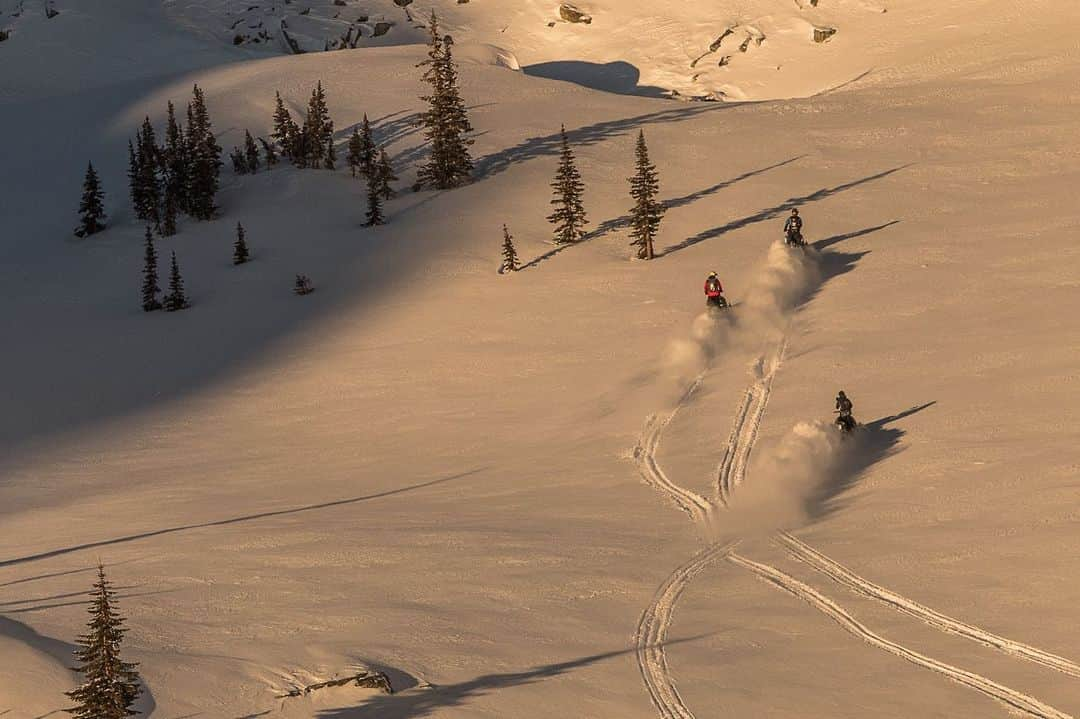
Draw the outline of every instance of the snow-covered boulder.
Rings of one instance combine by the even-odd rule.
[[[559,7],[560,17],[567,22],[576,23],[591,24],[592,17],[575,6],[571,4],[563,3]]]

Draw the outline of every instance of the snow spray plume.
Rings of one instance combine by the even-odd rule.
[[[792,249],[778,241],[770,246],[765,262],[752,279],[746,300],[736,308],[718,312],[705,312],[697,316],[692,323],[689,337],[673,340],[667,348],[663,365],[668,376],[681,388],[708,368],[717,354],[733,341],[755,347],[762,340],[779,334],[796,307],[810,296],[821,281],[821,253],[810,247]]]
[[[745,483],[737,487],[729,503],[731,509],[718,518],[715,530],[722,537],[743,537],[768,534],[778,530],[796,528],[828,512],[835,497],[845,487],[857,438],[843,438],[831,424],[819,422],[799,422],[782,439],[779,444],[764,453],[752,464]]]
[[[789,248],[780,240],[770,246],[764,265],[758,270],[737,316],[741,335],[753,335],[755,340],[760,340],[762,334],[772,334],[782,332],[793,311],[814,292],[821,282],[821,254],[810,246],[797,249]]]

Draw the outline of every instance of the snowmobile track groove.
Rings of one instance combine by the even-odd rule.
[[[656,457],[664,431],[703,381],[704,373],[695,379],[684,393],[673,410],[663,417],[652,415],[647,419],[645,428],[637,446],[633,449],[633,456],[645,481],[666,495],[697,522],[702,522],[712,514],[713,506],[707,499],[690,490],[678,486],[669,479],[657,462]]]
[[[1026,644],[1005,638],[943,614],[889,590],[866,579],[811,547],[787,532],[779,532],[776,542],[794,558],[852,591],[885,604],[900,612],[916,618],[935,628],[945,632],[958,635],[995,649],[1011,656],[1036,663],[1067,675],[1080,678],[1080,665],[1067,659]]]
[[[675,605],[683,591],[694,577],[701,573],[709,564],[722,558],[732,551],[735,542],[713,544],[701,550],[674,571],[658,589],[651,603],[642,614],[635,635],[636,654],[642,677],[653,703],[662,719],[694,719],[694,715],[684,704],[671,675],[666,659],[665,644]]]
[[[795,596],[830,617],[843,629],[871,645],[901,658],[911,663],[943,675],[961,684],[987,695],[1027,714],[1042,719],[1073,719],[1071,716],[1030,696],[997,683],[985,677],[940,661],[914,651],[880,636],[858,621],[832,600],[811,587],[773,567],[753,561],[730,552],[727,557],[728,561],[749,570],[767,582]]]

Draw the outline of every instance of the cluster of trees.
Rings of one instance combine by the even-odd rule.
[[[222,151],[216,140],[202,90],[195,84],[192,97],[187,107],[187,126],[178,122],[173,102],[168,103],[164,142],[159,146],[154,128],[147,116],[133,141],[129,143],[129,166],[128,173],[130,196],[136,217],[151,224],[163,237],[176,234],[178,213],[183,212],[198,220],[211,220],[215,214]]]
[[[629,216],[631,244],[638,259],[650,260],[655,257],[654,242],[667,207],[659,199],[659,176],[656,166],[651,162],[643,130],[638,135],[635,148],[635,173],[628,180],[630,184],[630,194],[633,204]],[[551,185],[553,196],[551,203],[554,209],[547,219],[553,226],[553,240],[556,245],[563,246],[580,242],[586,238],[587,216],[583,201],[585,186],[564,126],[561,129],[561,144],[557,169]],[[510,272],[520,269],[517,253],[508,229],[504,224],[501,271]]]
[[[168,292],[160,299],[161,290],[159,283],[157,254],[151,229],[148,225],[145,234],[145,242],[143,280],[141,298],[143,311],[149,312],[161,309],[171,312],[182,310],[188,308],[190,304],[186,295],[175,251],[171,255],[171,262]]]

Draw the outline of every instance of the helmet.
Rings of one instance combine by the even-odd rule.
[[[842,390],[840,390],[838,394],[839,397],[846,397],[845,392]]]
[[[793,215],[798,215],[799,213],[798,209],[796,208],[792,208],[791,213]]]
[[[711,278],[713,277],[717,277],[717,272],[713,271],[711,272],[710,272],[708,276]]]

